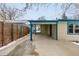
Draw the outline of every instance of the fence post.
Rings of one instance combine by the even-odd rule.
[[[4,22],[1,22],[2,28],[2,47],[4,44]]]
[[[13,23],[11,23],[11,41],[13,41]]]
[[[20,25],[20,37],[22,37],[22,25]]]
[[[18,23],[17,25],[17,40],[18,38]]]
[[[22,25],[22,38],[23,36],[23,23]]]

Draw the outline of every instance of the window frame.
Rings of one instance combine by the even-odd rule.
[[[74,27],[77,25],[79,25],[79,22],[71,21],[72,22],[67,22],[67,34],[72,35],[79,35],[79,33],[76,33],[75,30],[78,29],[79,29],[79,28]],[[69,24],[73,24],[73,33],[69,33]]]

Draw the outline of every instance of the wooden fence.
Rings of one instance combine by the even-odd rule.
[[[25,24],[21,23],[8,23],[0,22],[0,47],[5,45],[15,40],[17,40],[17,39],[22,37],[28,34],[29,29]]]

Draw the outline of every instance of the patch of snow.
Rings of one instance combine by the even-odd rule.
[[[71,43],[78,45],[79,45],[79,43],[73,42]]]

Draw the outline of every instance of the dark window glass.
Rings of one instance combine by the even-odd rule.
[[[73,29],[73,24],[69,24],[69,29]]]
[[[75,33],[79,33],[79,29],[75,29]]]
[[[75,33],[79,33],[79,25],[75,25]]]
[[[69,33],[73,33],[73,29],[69,29],[68,33],[69,31]]]
[[[68,27],[68,33],[73,33],[73,24],[69,24]]]

